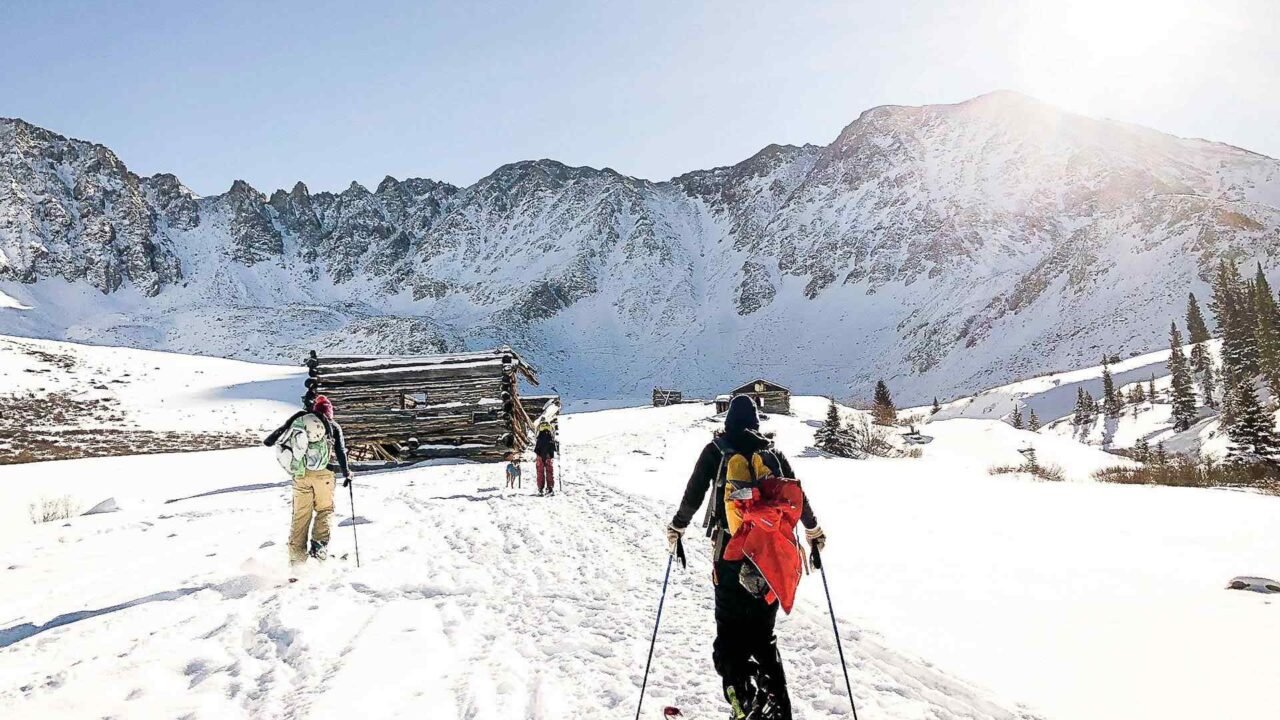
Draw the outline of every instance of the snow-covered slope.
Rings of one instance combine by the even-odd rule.
[[[1167,367],[1169,350],[1135,356],[1109,366],[1118,392],[1127,397],[1135,384],[1142,384],[1144,391],[1153,385],[1159,395],[1136,405],[1126,404],[1118,420],[1100,416],[1086,426],[1076,425],[1073,414],[1078,390],[1083,389],[1100,402],[1103,392],[1103,365],[1045,375],[994,388],[943,404],[939,413],[928,417],[931,421],[965,418],[1009,421],[1016,405],[1021,408],[1025,420],[1033,410],[1043,426],[1039,437],[1062,437],[1105,448],[1130,449],[1144,439],[1150,449],[1162,444],[1167,451],[1200,455],[1221,460],[1226,457],[1228,438],[1223,430],[1216,409],[1205,407],[1203,397],[1198,395],[1198,417],[1188,430],[1179,432],[1174,426],[1169,395],[1170,379]],[[1221,340],[1207,343],[1210,356],[1220,365]],[[926,416],[929,408],[922,407],[907,411]],[[1189,355],[1192,345],[1183,346],[1184,355]]]
[[[633,713],[666,559],[663,533],[700,446],[719,421],[705,405],[565,415],[562,419],[561,493],[551,500],[501,491],[501,465],[455,464],[362,476],[356,482],[362,567],[337,559],[288,586],[283,581],[288,494],[267,449],[96,459],[0,467],[0,506],[16,506],[39,494],[72,494],[88,502],[116,496],[123,511],[34,526],[5,522],[0,556],[4,587],[23,591],[0,594],[0,715],[7,717],[253,717],[612,718]],[[1280,673],[1270,655],[1280,630],[1266,596],[1222,589],[1234,574],[1277,575],[1280,498],[1224,491],[1102,485],[1082,479],[1112,458],[1068,438],[1041,438],[992,420],[935,420],[922,459],[852,461],[826,457],[809,447],[825,401],[797,397],[797,415],[765,422],[790,454],[831,540],[825,556],[861,718],[1129,719],[1257,718],[1269,707]],[[709,653],[713,629],[706,543],[690,532],[690,570],[672,572],[644,717],[675,703],[692,718],[723,715]],[[778,624],[799,719],[848,717],[820,579],[803,580],[796,611]],[[993,464],[1017,463],[1026,443],[1038,443],[1077,478],[1064,484],[987,473]],[[339,554],[353,551],[350,505],[341,497],[333,549]]]
[[[96,455],[238,447],[255,443],[273,422],[273,418],[298,406],[305,369],[169,353],[0,336],[0,464]]]
[[[1023,96],[1000,91],[957,105],[877,108],[865,112],[827,146],[771,146],[739,164],[655,182],[543,160],[512,163],[465,189],[430,180],[388,178],[372,191],[355,184],[340,193],[312,193],[302,184],[266,195],[240,181],[222,195],[198,199],[171,175],[137,178],[106,147],[68,139],[17,120],[0,120],[0,294],[0,332],[274,361],[295,360],[306,348],[397,352],[515,344],[540,365],[551,384],[577,399],[640,400],[657,383],[708,396],[724,391],[727,377],[770,376],[798,391],[863,395],[877,376],[889,378],[903,402],[953,396],[1039,372],[1081,365],[1103,352],[1143,352],[1162,345],[1161,319],[1173,316],[1219,257],[1266,258],[1280,251],[1280,162],[1232,147],[1066,113]]]

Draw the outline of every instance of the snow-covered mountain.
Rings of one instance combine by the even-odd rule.
[[[903,402],[951,396],[1039,372],[1081,365],[1105,351],[1130,354],[1161,347],[1166,320],[1179,315],[1188,288],[1203,293],[1208,270],[1222,255],[1248,262],[1280,252],[1280,161],[1221,144],[1178,138],[1135,126],[1072,115],[1016,93],[998,92],[955,105],[875,108],[864,113],[827,146],[771,146],[738,164],[655,182],[546,160],[510,163],[466,189],[431,180],[386,178],[373,192],[355,183],[342,193],[312,193],[302,184],[267,195],[238,180],[225,194],[198,198],[170,174],[138,178],[107,147],[62,137],[19,120],[0,120],[0,332],[262,360],[296,361],[305,350],[428,351],[513,343],[537,362],[551,385],[576,398],[640,399],[657,383],[709,395],[750,376],[766,375],[803,392],[864,394],[883,375]]]

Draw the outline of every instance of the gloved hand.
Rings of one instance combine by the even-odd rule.
[[[346,488],[350,487],[352,480],[353,476],[349,473],[344,475],[344,480],[342,484],[342,487]]]
[[[677,544],[680,540],[686,528],[677,528],[673,525],[669,525],[666,531],[666,535],[669,545],[669,552],[675,553]]]
[[[819,525],[811,529],[806,529],[805,534],[811,548],[815,549],[818,553],[822,552],[825,546],[826,538],[825,533]]]

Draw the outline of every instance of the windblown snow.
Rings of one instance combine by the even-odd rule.
[[[633,715],[666,561],[663,533],[700,447],[720,421],[711,406],[694,404],[563,415],[560,494],[536,498],[528,487],[504,494],[501,465],[446,463],[358,476],[353,499],[339,498],[331,561],[286,584],[287,487],[267,448],[61,461],[0,467],[0,506],[19,509],[40,498],[65,496],[82,509],[111,497],[120,510],[33,525],[6,518],[0,539],[0,716],[19,718],[613,718]],[[1280,640],[1274,596],[1223,589],[1235,575],[1280,575],[1280,498],[1217,490],[1102,485],[1088,479],[1093,470],[1122,461],[1071,437],[1018,431],[995,419],[938,419],[919,428],[932,439],[919,459],[844,460],[825,456],[810,447],[826,401],[797,397],[795,417],[774,416],[764,423],[791,457],[830,539],[825,559],[860,718],[1165,720],[1264,717],[1280,678],[1272,650]],[[675,704],[691,718],[724,716],[709,651],[713,630],[707,544],[689,531],[690,569],[672,571],[643,717]],[[820,578],[804,579],[795,611],[778,624],[798,719],[849,717]],[[991,465],[1018,463],[1027,445],[1068,471],[1066,483],[988,475]],[[288,408],[268,393],[242,415],[247,427],[268,426]],[[257,386],[244,374],[227,376],[227,385],[263,390],[282,377],[280,368],[264,366]],[[172,383],[184,373],[156,374],[154,383]],[[353,529],[359,533],[360,567],[355,566]],[[137,356],[116,368],[135,373]]]

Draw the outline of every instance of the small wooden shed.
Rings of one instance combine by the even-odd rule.
[[[519,393],[519,379],[538,385],[536,371],[508,346],[488,351],[426,356],[319,356],[313,351],[308,360],[307,401],[322,393],[334,402],[336,419],[343,428],[352,461],[404,463],[436,458],[454,457],[483,461],[499,461],[509,452],[522,452],[532,443],[533,421],[541,411],[530,416],[528,409],[547,405],[541,398],[527,404]]]
[[[731,398],[741,395],[751,397],[759,408],[764,411],[770,413],[790,414],[791,391],[785,387],[773,382],[762,379],[758,379],[737,388],[726,395],[716,397],[716,409],[718,413],[727,411]]]
[[[683,403],[683,395],[681,391],[670,389],[654,388],[652,396],[652,407],[664,407]]]

